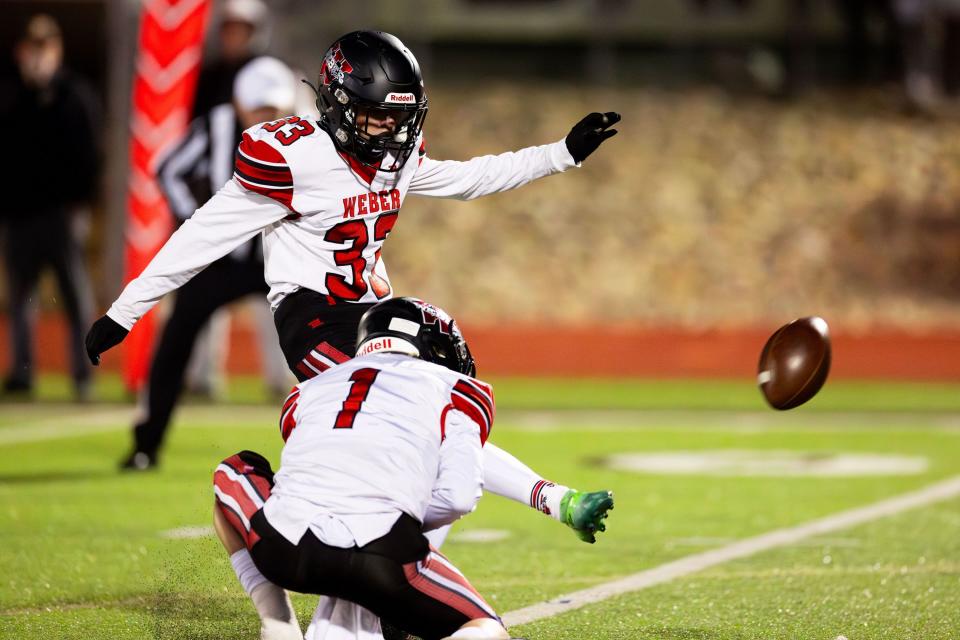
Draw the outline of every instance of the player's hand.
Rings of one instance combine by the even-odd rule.
[[[85,340],[86,351],[91,363],[96,366],[100,364],[100,354],[122,342],[129,331],[110,318],[104,315],[93,324],[88,333]]]
[[[613,112],[601,113],[595,112],[586,116],[572,128],[565,140],[567,148],[574,160],[579,164],[598,148],[603,142],[619,132],[615,129],[608,129],[621,120],[620,114]]]
[[[585,493],[570,489],[562,499],[560,508],[563,522],[573,529],[577,535],[582,541],[592,544],[596,541],[596,533],[606,531],[605,520],[609,511],[613,509],[614,503],[612,491],[600,491]]]

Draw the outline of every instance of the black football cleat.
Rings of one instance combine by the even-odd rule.
[[[158,465],[158,457],[156,451],[146,451],[134,450],[126,459],[121,462],[119,467],[121,471],[141,472],[155,469]]]
[[[2,388],[4,395],[8,395],[15,399],[27,399],[32,398],[33,392],[33,387],[30,382],[10,377],[4,380]]]

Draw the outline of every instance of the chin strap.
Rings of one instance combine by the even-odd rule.
[[[322,115],[323,110],[320,104],[320,99],[319,88],[312,84],[311,82],[302,77],[301,82],[307,85],[314,92],[315,96],[315,104],[319,113]]]

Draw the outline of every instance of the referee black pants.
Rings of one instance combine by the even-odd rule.
[[[75,216],[66,209],[24,212],[20,216],[6,220],[3,247],[8,286],[12,364],[8,377],[11,382],[32,386],[34,372],[32,322],[31,315],[39,279],[44,269],[50,267],[56,277],[63,309],[67,317],[69,327],[67,348],[72,378],[78,387],[89,381],[90,371],[84,345],[84,337],[92,314],[93,298],[80,243],[74,228]]]
[[[154,452],[161,446],[175,406],[183,389],[186,368],[198,334],[215,311],[225,305],[251,294],[265,295],[268,289],[263,276],[263,263],[257,259],[237,260],[228,256],[214,262],[181,287],[177,292],[173,310],[164,327],[151,363],[147,394],[147,418],[134,427],[135,445],[137,451]]]

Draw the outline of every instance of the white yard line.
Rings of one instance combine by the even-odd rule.
[[[0,446],[20,443],[45,441],[83,436],[101,433],[130,430],[138,410],[134,405],[120,408],[101,410],[78,409],[69,414],[66,410],[62,416],[22,417],[22,426],[0,427]],[[178,429],[209,428],[223,426],[231,429],[244,428],[258,428],[275,429],[276,412],[273,408],[264,409],[259,413],[244,412],[242,420],[229,412],[232,408],[188,407],[181,410],[172,426]]]
[[[516,430],[537,433],[586,430],[608,432],[618,432],[652,430],[671,430],[695,432],[715,432],[719,429],[740,434],[769,433],[799,430],[818,433],[904,432],[916,430],[919,422],[924,432],[940,432],[960,436],[960,414],[953,412],[892,412],[880,411],[810,412],[790,414],[769,411],[713,410],[614,409],[609,410],[527,410],[506,408],[498,411],[498,421]]]
[[[890,414],[871,412],[819,413],[802,416],[803,420],[786,419],[770,412],[633,410],[602,411],[502,410],[500,423],[515,431],[548,432],[588,430],[595,433],[664,430],[715,432],[719,429],[739,433],[765,433],[802,430],[806,433],[871,432],[888,430],[894,432],[919,430],[960,436],[960,415],[947,413],[911,414]],[[44,411],[40,416],[29,414],[37,405],[0,404],[0,411],[23,412],[16,420],[17,426],[0,426],[0,445],[52,440],[129,429],[138,409],[133,405],[104,409],[81,407],[65,407],[61,416]],[[231,428],[275,428],[276,409],[268,405],[204,405],[181,407],[176,416],[176,428],[204,428],[223,426]],[[927,426],[917,428],[913,421],[923,421]]]
[[[24,426],[6,427],[0,430],[0,445],[51,440],[114,431],[130,429],[128,422],[132,412],[130,408],[96,411],[80,410],[73,414],[56,417],[46,417],[39,420],[24,418]]]
[[[551,600],[506,613],[503,617],[504,623],[508,626],[525,624],[557,615],[624,594],[637,591],[674,580],[726,562],[750,556],[768,550],[793,544],[810,537],[842,530],[912,509],[960,496],[960,475],[915,491],[788,528],[779,529],[698,554],[691,555],[623,578],[557,597]]]

